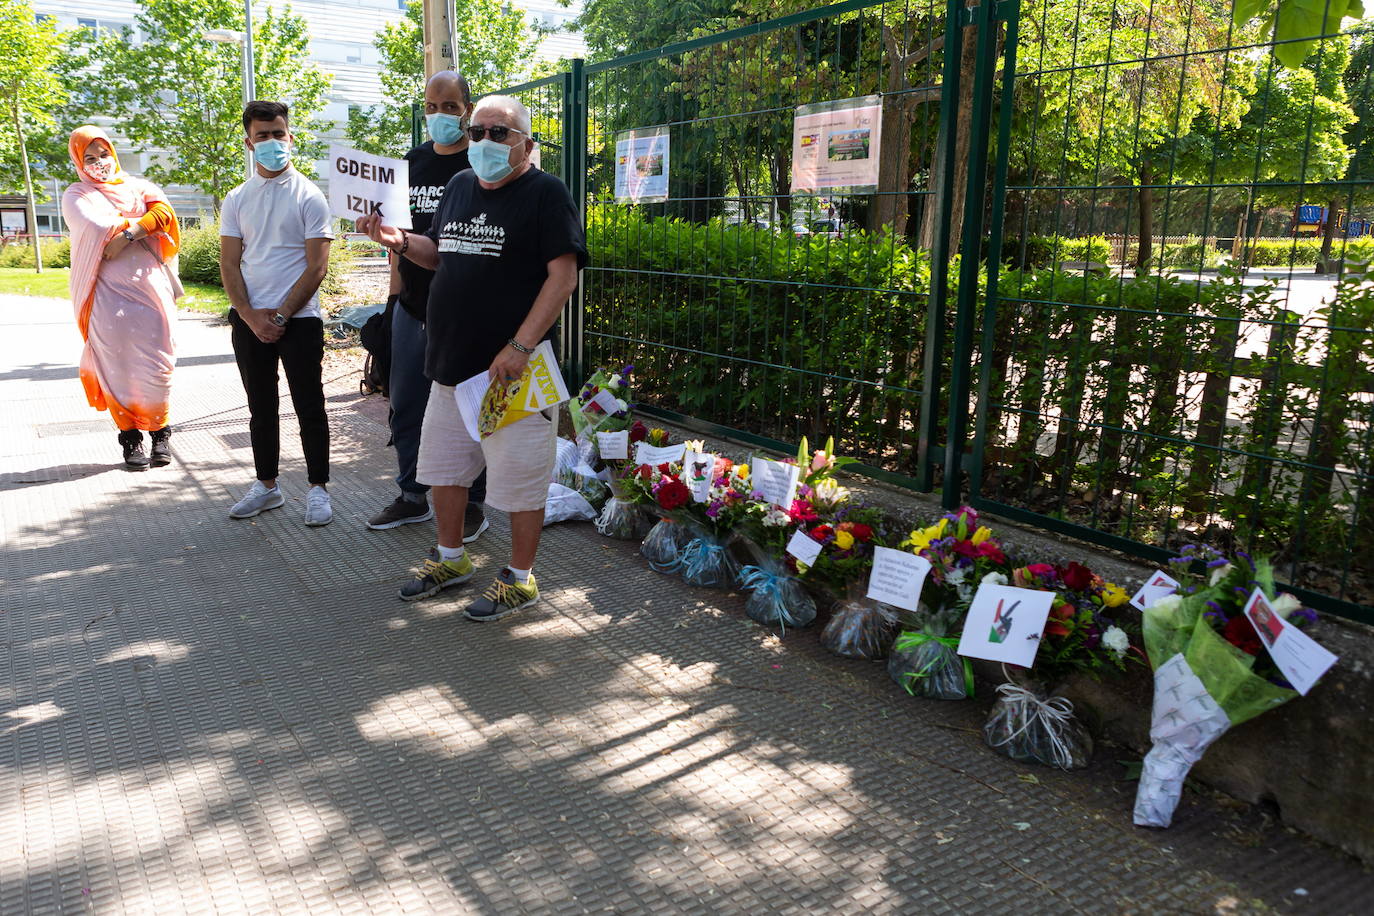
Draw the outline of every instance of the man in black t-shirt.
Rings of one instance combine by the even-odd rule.
[[[424,371],[426,343],[426,309],[433,271],[392,255],[389,309],[391,316],[391,363],[389,386],[391,438],[396,450],[400,495],[367,523],[370,529],[383,530],[428,520],[434,516],[427,497],[429,488],[415,479],[422,424],[430,386]],[[415,233],[426,231],[450,178],[469,167],[463,121],[472,108],[470,89],[466,79],[453,71],[439,71],[428,80],[425,90],[426,122],[432,139],[405,154],[409,165],[410,212]],[[474,542],[489,526],[479,505],[485,500],[485,472],[472,486],[463,524],[463,543]]]
[[[426,374],[432,381],[422,432],[416,479],[429,484],[438,524],[438,557],[427,560],[417,576],[399,590],[403,601],[423,598],[470,579],[476,572],[461,543],[461,521],[472,483],[484,468],[490,469],[487,504],[511,514],[511,561],[464,614],[472,620],[497,620],[537,601],[538,591],[532,569],[540,538],[548,485],[554,467],[556,426],[550,412],[535,413],[479,439],[468,432],[454,397],[456,385],[480,374],[499,381],[519,379],[539,342],[552,338],[558,315],[574,289],[587,258],[580,214],[563,182],[533,167],[529,158],[534,145],[528,111],[514,98],[490,95],[477,104],[468,129],[470,170],[456,175],[448,184],[427,233],[419,234],[381,225],[377,216],[358,220],[359,230],[420,266],[436,270],[428,300]]]

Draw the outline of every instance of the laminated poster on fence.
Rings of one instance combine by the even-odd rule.
[[[1032,668],[1055,596],[1054,592],[983,583],[976,592],[966,618],[958,649],[958,655]]]
[[[877,189],[881,140],[882,102],[878,94],[863,97],[830,101],[799,106],[794,117],[791,190],[793,194],[824,191],[872,192]]]
[[[1250,596],[1244,609],[1244,613],[1284,677],[1300,694],[1305,695],[1339,658],[1295,626],[1287,623],[1270,605],[1260,589],[1256,587]]]
[[[626,203],[659,202],[668,200],[670,153],[669,130],[667,126],[655,126],[624,131],[616,134],[615,195],[617,202]]]

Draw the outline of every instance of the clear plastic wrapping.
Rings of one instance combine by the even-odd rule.
[[[640,552],[647,560],[651,568],[658,572],[668,574],[680,572],[683,550],[692,539],[692,534],[682,523],[669,518],[661,518],[651,529],[641,544]]]
[[[770,556],[750,542],[745,541],[755,559],[755,564],[742,567],[739,580],[740,586],[750,591],[746,604],[746,613],[754,620],[766,626],[775,626],[784,630],[788,627],[804,627],[813,623],[817,615],[816,604],[795,574],[788,569],[784,560]]]
[[[740,565],[728,548],[729,534],[719,535],[704,529],[696,530],[696,535],[684,548],[681,555],[681,573],[686,584],[711,588],[726,589],[733,588],[740,574]]]
[[[896,613],[885,605],[865,596],[865,587],[851,586],[846,597],[835,603],[830,619],[820,635],[821,646],[840,657],[875,660],[886,657],[896,634],[898,619]]]
[[[1066,769],[1075,769],[1088,766],[1094,743],[1086,728],[1074,717],[1072,702],[1062,697],[1045,698],[1036,692],[1014,684],[1004,684],[998,687],[1000,697],[993,707],[984,728],[985,740],[992,749],[1015,760]]]

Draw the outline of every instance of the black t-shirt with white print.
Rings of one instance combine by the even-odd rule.
[[[453,176],[469,168],[470,164],[466,150],[450,154],[436,153],[432,139],[409,151],[404,157],[409,163],[409,194],[412,231],[422,234],[428,230],[445,188]],[[423,268],[403,256],[398,267],[402,282],[400,303],[412,317],[421,322],[426,321],[426,309],[429,291],[434,272]]]
[[[427,234],[438,243],[439,263],[431,288],[427,316],[426,376],[442,385],[455,385],[488,369],[496,355],[518,331],[548,277],[547,263],[560,256],[575,252],[580,269],[588,259],[580,216],[563,181],[533,167],[509,184],[493,190],[481,188],[474,171],[461,172],[449,182]],[[555,327],[545,336],[553,338]]]

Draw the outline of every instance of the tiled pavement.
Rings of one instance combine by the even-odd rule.
[[[689,588],[648,571],[631,545],[599,538],[588,524],[548,529],[539,569],[546,601],[506,622],[481,627],[460,618],[462,595],[411,605],[395,600],[396,583],[432,542],[430,525],[370,533],[362,520],[389,500],[392,462],[377,400],[361,402],[343,369],[332,384],[335,523],[319,530],[301,525],[305,484],[292,422],[284,424],[286,508],[240,523],[226,509],[252,478],[244,408],[224,325],[185,315],[175,393],[175,465],[134,476],[116,468],[117,444],[107,418],[86,408],[76,376],[77,337],[65,302],[0,297],[0,575],[0,913],[734,913],[1065,913],[1356,913],[1374,899],[1374,880],[1351,861],[1275,825],[1256,810],[1190,794],[1172,831],[1146,832],[1129,824],[1133,783],[1121,782],[1123,750],[1106,747],[1086,774],[1025,768],[989,752],[977,732],[988,701],[949,705],[906,698],[879,665],[837,660],[817,649],[813,631],[777,638],[743,618],[739,597]],[[488,571],[503,560],[505,522],[499,517],[474,553]]]

